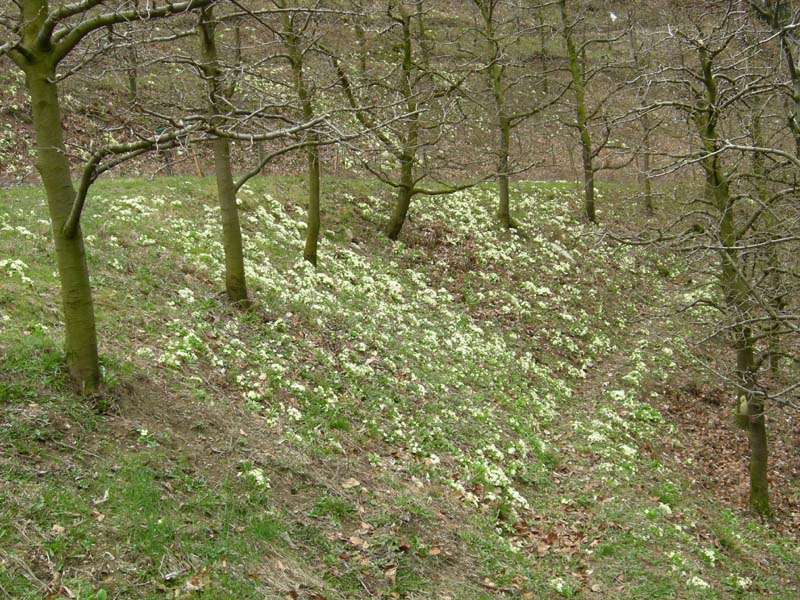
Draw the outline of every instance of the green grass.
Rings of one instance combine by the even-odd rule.
[[[57,286],[40,189],[0,190],[0,254],[24,261],[20,272],[3,272],[0,290],[0,597],[35,598],[58,593],[56,579],[81,599],[105,589],[112,598],[167,598],[194,580],[211,598],[263,598],[315,592],[326,598],[380,597],[429,598],[685,598],[794,597],[798,588],[798,546],[715,499],[698,495],[691,482],[642,450],[672,433],[666,418],[649,401],[651,392],[668,389],[683,368],[665,348],[663,333],[636,322],[649,303],[673,293],[659,270],[680,274],[683,267],[641,249],[607,249],[579,219],[573,184],[540,182],[516,185],[512,199],[521,233],[506,232],[494,225],[494,189],[490,184],[444,199],[416,199],[402,243],[392,244],[376,233],[385,220],[391,193],[369,182],[327,178],[319,271],[302,265],[303,181],[298,177],[255,179],[241,195],[251,291],[257,303],[254,311],[238,312],[222,298],[219,230],[212,179],[104,180],[93,191],[84,221],[108,391],[88,404],[73,396],[65,383]],[[625,212],[612,201],[623,189],[603,188],[604,208],[616,219]]]

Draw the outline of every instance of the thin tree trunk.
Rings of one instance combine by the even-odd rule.
[[[644,116],[642,122],[645,129],[645,138],[643,144],[643,148],[641,177],[644,194],[644,203],[645,211],[648,216],[652,216],[655,211],[652,186],[651,173],[651,148],[649,138],[649,120]]]
[[[91,394],[97,390],[101,382],[94,310],[82,231],[79,225],[72,237],[64,236],[63,228],[74,202],[75,194],[64,142],[57,87],[55,83],[55,69],[49,65],[47,57],[37,57],[36,61],[26,66],[27,85],[30,92],[37,146],[37,164],[46,192],[59,273],[65,328],[65,351],[67,367],[72,378],[82,393]]]
[[[497,176],[499,199],[497,215],[502,226],[506,228],[514,227],[510,214],[509,185],[509,163],[511,122],[506,113],[504,83],[503,78],[504,68],[500,61],[497,39],[495,31],[494,12],[495,6],[491,0],[476,0],[483,20],[483,34],[485,38],[485,58],[487,65],[487,73],[489,86],[493,97],[498,140],[497,153]]]
[[[597,223],[595,207],[594,178],[595,172],[593,162],[593,153],[591,136],[588,126],[587,112],[585,96],[584,62],[581,58],[573,40],[572,29],[566,9],[566,0],[560,0],[561,17],[567,51],[567,56],[575,92],[576,108],[576,126],[579,132],[582,155],[582,165],[584,188],[584,213],[590,223]]]
[[[420,47],[422,59],[422,64],[425,69],[430,69],[430,51],[425,24],[425,19],[424,4],[423,0],[416,0],[416,13],[419,45]]]
[[[545,94],[549,94],[549,80],[547,72],[548,68],[547,59],[548,59],[546,42],[547,40],[545,25],[546,21],[543,12],[544,10],[541,6],[537,14],[538,25],[540,36],[540,46],[542,70],[542,90]]]
[[[317,255],[319,234],[321,225],[320,210],[321,184],[320,186],[320,165],[318,148],[315,146],[309,146],[307,150],[308,185],[308,197],[307,228],[304,252],[304,259],[312,264],[316,267],[318,259]]]
[[[417,103],[411,85],[413,65],[411,27],[410,16],[404,13],[402,22],[403,28],[403,50],[401,90],[406,103],[406,110],[410,116],[406,118],[407,133],[403,151],[400,159],[401,175],[400,185],[396,202],[392,215],[386,230],[387,237],[391,240],[397,240],[405,222],[414,192],[414,168],[417,147],[419,140],[419,117],[417,113]]]
[[[244,267],[244,255],[239,213],[236,200],[236,192],[232,174],[230,154],[230,143],[227,139],[218,138],[213,141],[213,148],[215,164],[215,174],[223,231],[223,243],[225,258],[226,293],[231,302],[249,304]]]
[[[768,175],[764,155],[759,152],[754,152],[752,160],[755,183],[759,200],[766,207],[764,211],[764,220],[769,237],[774,240],[778,235],[778,219],[770,203],[770,194],[765,181]],[[767,269],[770,282],[770,287],[774,296],[770,301],[772,309],[776,315],[783,312],[785,303],[781,290],[783,283],[782,271],[776,243],[767,248]],[[768,332],[767,342],[768,358],[768,366],[773,375],[777,374],[779,369],[779,359],[781,352],[779,331],[780,323],[775,319]],[[751,125],[753,144],[758,147],[764,146],[763,133],[761,125],[761,104],[757,102],[753,112],[753,117]]]
[[[127,55],[127,60],[128,64],[126,68],[128,87],[129,102],[134,105],[138,100],[138,54],[135,45],[131,44],[128,48]]]
[[[359,74],[362,78],[366,75],[368,58],[366,34],[361,22],[357,16],[354,21],[354,27],[358,49],[358,58]]]
[[[231,166],[230,145],[228,139],[218,138],[213,141],[213,147],[215,162],[215,173],[222,224],[225,259],[225,269],[226,291],[229,299],[233,302],[245,305],[249,304],[246,284],[242,236]],[[220,125],[224,111],[222,82],[217,50],[215,26],[212,8],[202,9],[199,25],[203,63],[203,71],[209,90],[209,106],[211,123]]]
[[[510,138],[510,126],[508,120],[505,116],[500,116],[500,139],[498,169],[498,180],[499,196],[498,217],[502,226],[508,229],[514,226],[510,213],[509,184],[509,160]]]
[[[402,228],[406,220],[412,197],[413,181],[413,158],[406,156],[401,162],[401,179],[393,212],[389,223],[386,230],[386,235],[390,240],[395,241],[398,239]]]
[[[595,208],[594,171],[591,153],[591,142],[589,132],[584,126],[581,131],[582,164],[583,168],[584,192],[584,209],[585,215],[590,223],[597,223]]]
[[[643,130],[642,153],[637,159],[637,165],[639,168],[639,180],[643,189],[645,213],[649,216],[654,215],[654,207],[652,191],[651,171],[651,151],[650,136],[652,129],[651,120],[646,112],[641,115],[640,120]],[[635,31],[632,26],[629,30],[629,39],[632,61],[640,72],[642,68],[640,57],[640,52],[636,40]],[[645,106],[647,95],[646,89],[640,99],[639,106]]]
[[[304,259],[316,267],[318,258],[318,242],[321,222],[320,211],[321,190],[319,148],[315,145],[309,145],[306,150],[308,191],[307,226],[304,250]],[[303,117],[306,122],[313,120],[314,112],[311,95],[305,81],[304,74],[303,53],[300,47],[300,41],[296,31],[292,15],[287,12],[282,12],[283,31],[294,82],[295,91],[300,102]],[[317,136],[312,132],[306,132],[306,141],[313,143],[317,141]],[[278,5],[285,10],[287,3],[281,0]]]

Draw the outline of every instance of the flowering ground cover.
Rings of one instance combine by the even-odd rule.
[[[676,292],[662,273],[681,274],[681,263],[608,242],[602,231],[579,223],[573,186],[562,183],[519,183],[512,192],[519,230],[500,230],[494,223],[495,190],[489,185],[443,197],[416,200],[402,243],[393,244],[377,233],[388,213],[389,193],[362,181],[328,179],[319,269],[301,261],[304,223],[299,179],[256,180],[240,192],[249,282],[256,307],[243,313],[227,305],[222,295],[222,246],[212,180],[105,181],[90,200],[84,221],[108,392],[89,405],[72,397],[61,384],[59,299],[41,193],[35,187],[0,191],[0,594],[14,598],[63,597],[356,598],[795,598],[800,594],[798,537],[751,518],[738,507],[698,488],[670,457],[683,438],[660,405],[679,380],[690,376],[678,324],[654,317]]]

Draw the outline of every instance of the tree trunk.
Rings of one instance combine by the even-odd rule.
[[[589,222],[595,224],[597,221],[595,211],[594,176],[594,172],[593,163],[591,155],[591,143],[588,131],[584,127],[581,132],[582,162],[583,168],[584,190],[584,209],[585,215]]]
[[[138,54],[135,45],[130,45],[127,52],[127,60],[128,64],[126,68],[129,100],[130,104],[135,105],[138,100]]]
[[[500,139],[498,169],[498,178],[499,198],[498,217],[502,226],[508,229],[514,226],[510,213],[509,184],[509,162],[510,140],[510,127],[508,119],[501,115],[500,120]]]
[[[750,446],[749,476],[750,480],[749,503],[752,509],[759,514],[770,514],[770,507],[767,472],[768,462],[768,449],[764,401],[754,390],[755,380],[755,365],[752,335],[748,327],[744,327],[737,335],[737,382],[740,388],[739,412],[738,421],[747,429]]]
[[[645,132],[645,138],[643,148],[641,176],[644,195],[644,204],[645,212],[648,216],[652,216],[655,211],[654,203],[653,199],[652,182],[650,173],[651,169],[651,149],[649,141],[649,130]],[[643,126],[648,127],[646,120],[643,117]]]
[[[304,250],[304,259],[315,266],[317,265],[317,251],[321,220],[320,213],[320,201],[321,191],[319,149],[316,145],[309,145],[306,150],[308,191],[307,226]],[[289,61],[292,71],[295,91],[300,102],[303,119],[307,122],[313,120],[314,112],[311,94],[306,84],[304,73],[304,54],[300,46],[300,39],[296,30],[293,16],[287,12],[281,14],[283,29],[283,33]],[[312,132],[306,132],[306,141],[312,144],[317,141],[317,136]],[[287,3],[282,0],[278,3],[279,8],[287,9]]]
[[[578,130],[582,152],[582,164],[584,188],[584,213],[590,223],[597,223],[595,209],[593,153],[591,135],[589,130],[585,96],[585,79],[584,75],[585,63],[581,58],[573,40],[572,29],[567,12],[565,0],[559,1],[563,31],[570,71],[575,92],[576,110],[576,126]]]
[[[401,163],[401,180],[394,209],[389,223],[386,230],[386,234],[389,239],[393,241],[397,240],[405,222],[412,198],[413,180],[413,159],[406,157]]]
[[[417,113],[417,102],[411,85],[413,65],[411,27],[409,15],[403,13],[403,45],[402,74],[401,89],[409,116],[406,120],[407,133],[403,151],[400,157],[400,164],[401,172],[397,200],[390,220],[386,230],[387,237],[393,241],[397,240],[405,222],[412,198],[414,194],[414,169],[417,147],[419,140],[419,117]]]
[[[230,301],[244,305],[249,304],[246,284],[242,236],[231,166],[230,145],[228,139],[218,138],[213,141],[213,147],[215,162],[215,173],[222,224],[225,261],[226,292]],[[212,8],[202,9],[199,25],[203,62],[202,69],[208,85],[210,121],[215,125],[220,125],[224,112],[224,95],[221,69],[219,65]]]
[[[309,146],[307,150],[308,185],[308,197],[307,228],[304,252],[304,259],[315,266],[317,265],[317,252],[319,235],[321,222],[320,213],[320,198],[321,194],[320,175],[320,164],[318,147],[314,146]]]
[[[740,271],[738,241],[734,208],[727,179],[720,163],[719,155],[715,153],[703,161],[707,179],[706,183],[707,197],[720,215],[719,235],[721,244],[721,281],[727,309],[734,323],[734,344],[737,358],[736,377],[739,398],[737,420],[739,424],[747,429],[750,443],[750,507],[759,514],[768,514],[770,510],[767,473],[768,459],[766,425],[763,400],[756,390],[756,370],[752,332],[747,324],[750,319],[752,311],[748,285]],[[715,150],[716,131],[710,126],[700,132],[707,144],[706,150]]]
[[[213,147],[215,163],[215,176],[222,223],[225,264],[226,293],[230,301],[245,305],[249,304],[244,266],[244,255],[239,213],[236,200],[236,193],[232,175],[230,152],[230,143],[227,139],[218,138],[213,141]]]
[[[63,136],[57,87],[55,83],[55,71],[46,58],[37,57],[26,69],[27,83],[30,93],[37,148],[37,164],[46,192],[59,273],[65,328],[65,351],[67,367],[72,378],[82,393],[89,394],[97,390],[101,381],[93,303],[82,232],[79,225],[73,237],[66,237],[62,230],[72,207],[75,197]]]
[[[540,7],[537,14],[537,18],[540,37],[541,65],[542,78],[542,90],[544,94],[549,94],[549,87],[548,68],[547,39],[545,25],[546,21],[544,16],[543,7]]]

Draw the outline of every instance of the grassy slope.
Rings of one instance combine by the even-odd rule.
[[[109,393],[87,407],[62,386],[58,295],[39,189],[0,191],[0,282],[0,597],[39,598],[43,592],[84,598],[101,589],[118,598],[159,598],[196,592],[210,598],[559,598],[633,598],[798,597],[800,564],[797,540],[783,539],[729,507],[697,494],[685,477],[662,462],[661,443],[676,434],[654,406],[679,367],[660,327],[641,316],[668,290],[648,254],[608,246],[570,216],[578,212],[569,188],[555,184],[521,184],[513,194],[523,235],[495,229],[491,188],[417,202],[405,244],[393,245],[373,234],[387,213],[385,199],[364,182],[328,181],[329,218],[317,273],[301,263],[300,181],[290,178],[256,182],[242,193],[251,284],[259,306],[246,314],[228,308],[219,293],[221,249],[211,182],[194,180],[114,181],[98,186],[85,221]]]

